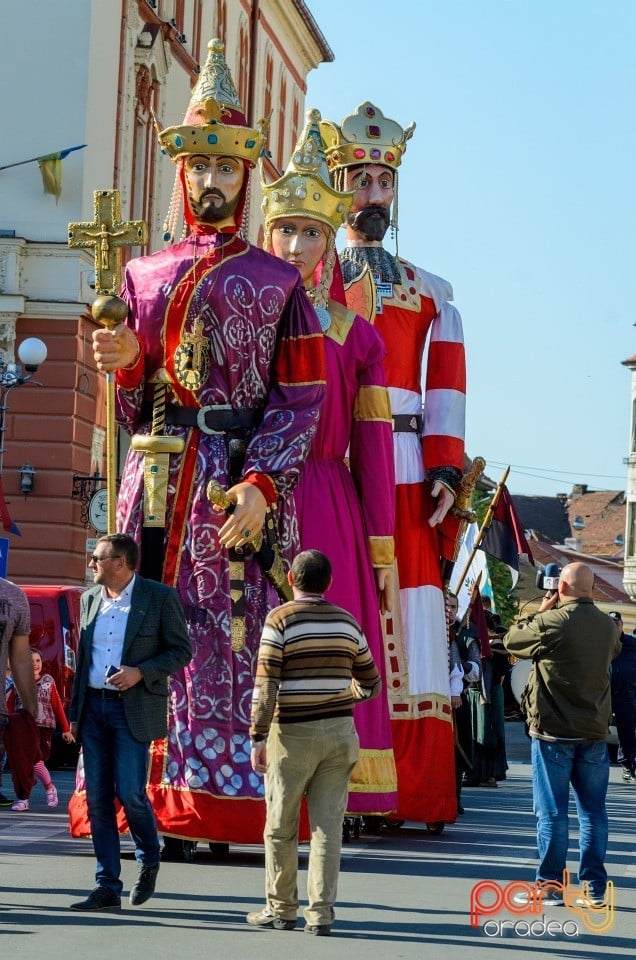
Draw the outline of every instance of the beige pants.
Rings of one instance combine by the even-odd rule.
[[[289,724],[273,724],[268,738],[266,788],[267,819],[264,833],[267,907],[281,919],[296,919],[298,904],[297,876],[298,864],[298,828],[302,796],[306,793],[311,829],[311,835],[307,882],[308,907],[304,912],[306,923],[313,925],[332,925],[339,872],[343,822],[350,775],[358,759],[359,743],[352,718],[344,717]]]

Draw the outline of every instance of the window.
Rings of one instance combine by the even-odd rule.
[[[225,0],[217,0],[217,37],[226,45],[227,23],[227,19],[226,4]]]
[[[277,160],[278,166],[282,169],[285,164],[285,140],[286,118],[286,110],[287,88],[285,77],[281,77],[278,113],[278,133]]]

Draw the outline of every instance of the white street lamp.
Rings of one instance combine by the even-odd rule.
[[[30,379],[47,357],[47,348],[43,341],[37,338],[28,338],[19,345],[18,354],[21,364],[13,363],[6,363],[4,358],[0,355],[0,490],[3,467],[5,425],[8,397],[12,389],[30,381],[35,385],[41,386],[38,382]],[[25,375],[23,373],[21,363],[24,367]]]

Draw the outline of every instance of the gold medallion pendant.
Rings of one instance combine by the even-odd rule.
[[[175,374],[178,381],[183,387],[191,391],[199,390],[206,382],[210,367],[210,340],[203,335],[203,325],[201,320],[197,319],[194,323],[193,331],[183,335],[179,345],[175,351],[174,360]]]

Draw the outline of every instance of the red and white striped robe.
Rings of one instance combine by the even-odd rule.
[[[461,317],[451,302],[453,289],[446,281],[400,260],[401,283],[393,285],[393,297],[382,299],[382,310],[374,320],[386,346],[385,368],[393,415],[422,413],[423,365],[427,340],[428,350],[425,378],[423,439],[412,432],[394,432],[396,480],[396,512],[395,545],[400,592],[400,606],[386,622],[387,681],[398,782],[398,817],[421,822],[455,821],[456,815],[453,732],[450,699],[447,632],[440,573],[440,557],[452,559],[457,522],[448,517],[441,529],[428,527],[428,519],[435,508],[427,473],[438,466],[463,468],[465,403],[465,361]]]

